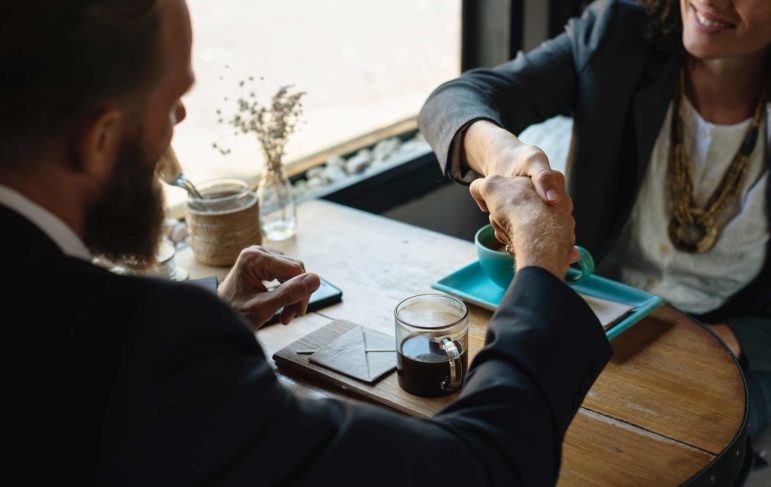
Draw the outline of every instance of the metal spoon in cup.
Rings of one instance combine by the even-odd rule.
[[[186,190],[190,196],[199,200],[204,198],[189,179],[183,174],[181,166],[172,147],[170,145],[161,157],[158,163],[156,171],[161,180],[168,184],[179,187]]]

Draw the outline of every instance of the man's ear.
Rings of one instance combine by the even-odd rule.
[[[81,129],[76,148],[81,171],[90,175],[103,176],[110,174],[122,140],[125,117],[123,113],[116,109],[107,109],[87,123]]]

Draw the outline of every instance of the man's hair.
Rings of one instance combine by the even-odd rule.
[[[681,44],[682,22],[681,18],[680,5],[679,0],[640,0],[640,3],[644,5],[650,18],[649,30],[648,35],[657,44],[661,46],[670,48],[675,47]]]
[[[159,81],[163,60],[161,45],[161,8],[163,0],[5,0],[0,12],[0,168],[29,164],[70,130],[113,103],[129,107],[142,101],[142,97]]]

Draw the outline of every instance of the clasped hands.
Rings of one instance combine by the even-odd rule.
[[[551,171],[546,179],[543,174],[537,178],[492,176],[474,181],[471,186],[471,193],[483,211],[488,211],[498,237],[516,257],[517,268],[533,265],[542,267],[562,279],[573,256],[574,223],[571,213],[573,203],[565,191],[564,177],[559,173]],[[229,304],[257,329],[282,308],[280,322],[287,325],[294,317],[306,314],[309,298],[320,285],[319,276],[306,272],[303,262],[273,253],[262,247],[252,246],[242,251],[235,264],[218,289],[219,297]],[[264,282],[277,280],[281,283],[276,289],[268,290]],[[546,205],[538,193],[539,187],[544,199],[548,196]],[[548,188],[540,182],[551,184]]]
[[[574,221],[571,215],[572,201],[565,191],[565,176],[559,172],[551,169],[547,156],[537,147],[523,143],[514,135],[495,124],[485,120],[479,120],[470,125],[464,140],[464,156],[469,166],[486,177],[474,181],[469,188],[481,211],[490,212],[490,221],[495,229],[496,237],[516,259],[517,269],[530,265],[537,265],[545,268],[562,279],[569,264],[579,259],[574,247]],[[742,350],[738,339],[728,324],[722,323],[708,325],[737,357],[741,356]]]
[[[472,194],[483,210],[491,213],[490,219],[515,254],[518,268],[533,265],[542,267],[562,279],[567,270],[574,242],[571,200],[564,191],[564,186],[558,194],[559,202],[548,206],[540,200],[529,178],[492,176],[474,182],[471,187]],[[287,325],[294,317],[306,314],[310,296],[319,288],[320,280],[316,274],[306,272],[303,262],[273,253],[259,246],[252,246],[241,252],[234,266],[220,285],[218,291],[220,298],[230,305],[256,328],[260,327],[281,308],[280,322]],[[280,286],[269,291],[264,282],[279,280]]]
[[[537,147],[523,143],[512,134],[492,123],[482,120],[470,125],[464,142],[466,159],[470,166],[487,177],[473,181],[470,187],[471,194],[482,211],[490,213],[489,220],[495,230],[496,237],[515,258],[517,269],[529,266],[536,266],[544,268],[562,280],[569,265],[579,259],[575,245],[573,210],[572,200],[566,191],[565,177],[562,173],[552,170],[545,154]]]
[[[556,171],[541,172],[534,178],[516,176],[529,176],[527,169],[512,170],[511,178],[496,175],[475,181],[471,186],[471,193],[483,211],[490,212],[490,219],[496,230],[496,235],[516,257],[517,268],[534,265],[542,267],[562,279],[570,262],[578,257],[573,255],[574,223],[571,213],[572,201],[565,191],[564,177]],[[319,276],[306,272],[303,262],[273,253],[262,247],[252,246],[242,251],[233,267],[218,289],[219,296],[252,324],[255,328],[259,328],[281,308],[280,322],[287,325],[294,317],[306,314],[309,298],[320,285]],[[281,283],[276,289],[268,290],[264,282],[277,280]]]

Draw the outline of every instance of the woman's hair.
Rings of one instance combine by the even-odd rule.
[[[644,5],[650,18],[649,30],[647,34],[655,43],[665,47],[671,48],[680,44],[681,40],[682,24],[679,0],[639,0],[642,5]]]

